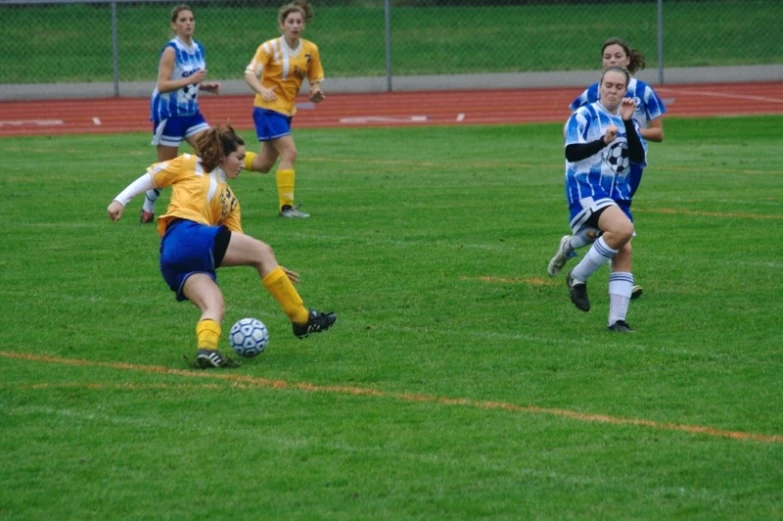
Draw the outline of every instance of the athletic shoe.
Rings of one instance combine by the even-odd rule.
[[[588,298],[586,282],[580,281],[573,279],[570,270],[567,276],[566,281],[569,291],[570,298],[573,304],[579,309],[586,312],[590,310],[590,303]]]
[[[641,286],[635,285],[632,288],[631,297],[629,298],[633,299],[631,300],[639,298],[643,293],[643,289]]]
[[[294,207],[290,205],[284,205],[280,211],[279,216],[285,218],[298,218],[302,219],[310,217],[310,214],[300,211],[298,206]]]
[[[236,367],[238,364],[231,359],[223,355],[218,350],[198,349],[196,357],[196,363],[198,367],[203,369],[218,368],[225,368]]]
[[[610,331],[624,333],[635,333],[635,330],[624,320],[618,320],[606,328]]]
[[[144,224],[149,223],[154,223],[154,213],[146,211],[147,210],[142,209],[141,211],[140,218],[140,223]]]
[[[568,235],[562,237],[555,255],[550,261],[548,265],[547,272],[550,277],[554,277],[560,272],[567,262],[570,259],[577,256],[576,252],[572,249],[570,250],[569,241],[572,236]]]
[[[311,308],[309,311],[308,323],[304,324],[292,324],[293,328],[293,332],[296,337],[301,339],[306,338],[309,334],[322,332],[331,328],[337,320],[336,314],[332,312],[323,313]]]

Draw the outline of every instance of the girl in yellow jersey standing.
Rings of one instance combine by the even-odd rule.
[[[243,233],[240,216],[240,204],[227,183],[227,179],[236,179],[243,168],[245,153],[244,142],[230,126],[219,126],[205,131],[196,138],[195,145],[199,155],[184,154],[171,160],[153,164],[145,173],[121,192],[107,208],[109,218],[117,222],[122,216],[125,206],[132,198],[151,189],[172,186],[171,200],[165,215],[158,219],[157,229],[162,237],[160,249],[160,268],[164,279],[179,301],[189,300],[200,309],[201,315],[196,327],[197,343],[196,363],[203,368],[231,367],[233,363],[217,350],[225,306],[222,293],[217,283],[216,269],[225,266],[251,266],[258,271],[264,287],[277,300],[292,323],[294,335],[300,338],[329,329],[337,319],[336,315],[305,308],[302,299],[293,285],[299,278],[297,274],[279,265],[270,246]]]
[[[269,172],[279,157],[276,179],[279,199],[279,216],[289,218],[308,218],[309,214],[302,212],[294,205],[295,163],[297,151],[291,132],[291,120],[296,111],[295,99],[306,77],[309,84],[309,100],[319,104],[325,97],[320,85],[324,78],[318,47],[313,43],[300,37],[312,15],[312,10],[307,0],[297,0],[280,8],[278,18],[279,26],[282,36],[265,42],[259,46],[252,60],[245,70],[245,80],[255,93],[253,115],[257,136],[261,144],[259,154],[247,153],[245,161],[246,169],[265,173]]]

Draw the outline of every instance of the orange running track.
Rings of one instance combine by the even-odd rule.
[[[328,94],[325,103],[314,106],[302,98],[293,128],[394,126],[417,125],[507,124],[564,122],[568,116],[568,105],[582,91],[578,88],[403,92],[363,94]],[[146,131],[151,133],[148,100],[136,98],[107,98],[0,102],[0,137],[89,133],[93,134]],[[657,92],[667,105],[669,117],[691,117],[783,114],[783,81],[770,83],[669,85],[656,87]],[[229,121],[239,130],[253,129],[251,116],[252,96],[213,96],[206,94],[200,97],[203,115],[213,124]]]

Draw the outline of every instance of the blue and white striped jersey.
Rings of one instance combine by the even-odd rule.
[[[565,129],[565,146],[573,144],[585,144],[600,139],[605,135],[608,126],[613,125],[619,128],[615,140],[594,155],[577,162],[570,162],[566,160],[565,187],[567,201],[570,208],[578,202],[583,208],[603,199],[611,199],[615,201],[631,200],[631,190],[627,180],[631,167],[629,156],[627,138],[624,124],[620,116],[610,114],[598,101],[579,108],[568,119]],[[638,133],[638,123],[634,122],[634,127]],[[646,156],[647,144],[643,142]]]
[[[666,112],[666,108],[661,99],[649,85],[642,81],[635,78],[631,78],[628,87],[628,91],[626,97],[633,98],[637,105],[636,111],[634,115],[634,120],[639,124],[640,128],[647,128],[650,121],[661,116]],[[594,83],[587,88],[578,98],[571,103],[569,107],[572,112],[581,107],[599,100],[600,96],[599,83]]]
[[[198,96],[199,84],[190,84],[177,90],[164,93],[160,93],[156,85],[151,98],[151,121],[160,121],[169,117],[193,115],[199,112]],[[174,38],[166,44],[162,50],[161,55],[166,48],[171,47],[175,50],[175,61],[170,80],[176,80],[186,78],[198,71],[206,68],[205,54],[204,47],[198,42],[194,40],[191,46],[187,46],[178,38]]]

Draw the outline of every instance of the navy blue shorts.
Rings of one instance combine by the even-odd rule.
[[[292,117],[275,111],[254,107],[253,112],[253,116],[257,137],[259,141],[267,141],[277,139],[287,135],[291,134],[291,127]]]
[[[199,112],[189,116],[179,116],[153,121],[153,134],[152,145],[160,145],[174,147],[178,147],[184,139],[189,138],[210,128],[202,114]]]
[[[160,246],[160,268],[164,279],[170,288],[176,295],[178,302],[188,299],[181,293],[185,282],[194,273],[206,273],[217,283],[216,270],[221,263],[229,242],[231,232],[224,226],[210,226],[187,220],[177,220],[169,224]]]

